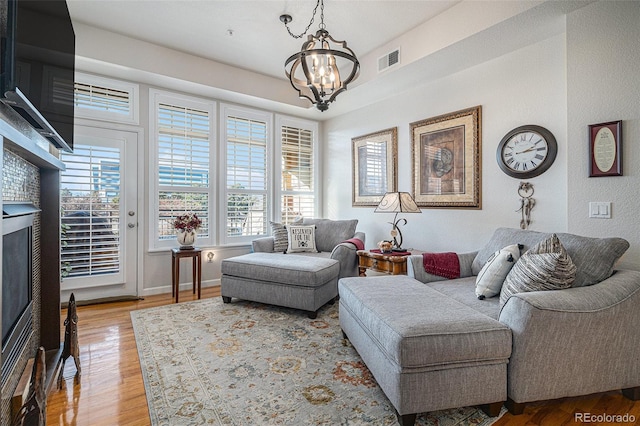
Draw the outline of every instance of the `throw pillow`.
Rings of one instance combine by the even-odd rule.
[[[286,253],[307,252],[317,252],[315,241],[315,226],[304,226],[290,225],[286,227],[288,234],[288,245]]]
[[[520,259],[513,267],[507,276],[502,287],[500,297],[500,302],[503,306],[512,294],[524,292],[563,289],[571,286],[575,279],[577,268],[555,233],[548,238],[542,241],[523,254]]]
[[[283,224],[275,222],[269,221],[272,231],[272,235],[274,239],[274,252],[283,253],[287,250],[288,244],[288,233],[286,228]]]
[[[494,297],[500,293],[503,283],[511,269],[520,257],[520,250],[524,247],[519,244],[514,244],[503,248],[491,255],[477,276],[476,281],[476,287],[475,292],[478,299],[482,300],[486,298]]]

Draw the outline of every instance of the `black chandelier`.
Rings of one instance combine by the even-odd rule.
[[[347,47],[346,41],[338,41],[329,35],[324,22],[324,5],[323,0],[318,0],[313,12],[312,18],[304,32],[299,35],[294,35],[288,25],[292,21],[292,17],[287,14],[281,15],[280,19],[285,25],[290,35],[295,38],[303,38],[314,20],[319,5],[321,9],[319,29],[314,35],[308,35],[307,40],[303,43],[301,51],[290,56],[285,62],[285,73],[294,89],[298,91],[300,98],[305,98],[315,104],[318,110],[325,111],[338,95],[347,89],[347,85],[357,78],[359,72],[360,64],[353,51]],[[340,75],[347,75],[346,79]]]

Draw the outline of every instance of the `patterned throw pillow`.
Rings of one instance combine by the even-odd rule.
[[[288,225],[286,228],[288,233],[288,245],[286,253],[307,252],[317,252],[315,240],[315,225],[309,226]]]
[[[524,247],[518,244],[514,244],[503,248],[491,255],[477,276],[476,281],[476,288],[475,292],[477,297],[481,300],[492,297],[500,294],[503,283],[508,274],[520,257],[520,250]]]
[[[512,294],[524,292],[570,288],[575,279],[577,268],[556,235],[552,234],[549,238],[540,242],[522,255],[520,259],[513,267],[507,276],[502,287],[500,297],[500,302],[503,306]]]
[[[288,233],[286,228],[283,224],[275,222],[269,221],[272,231],[272,235],[274,239],[274,247],[273,251],[279,253],[283,253],[287,250],[288,244]]]

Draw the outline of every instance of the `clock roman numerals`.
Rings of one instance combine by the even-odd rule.
[[[498,147],[497,156],[498,164],[505,173],[513,177],[522,178],[528,178],[537,176],[547,170],[554,161],[557,151],[557,144],[553,135],[548,130],[536,125],[525,125],[512,130],[503,138]]]

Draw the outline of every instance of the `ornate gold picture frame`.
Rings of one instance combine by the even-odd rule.
[[[353,196],[352,201],[352,206],[377,206],[386,192],[397,191],[397,126],[373,133],[357,137],[352,139]]]
[[[410,124],[410,132],[412,139],[412,156],[413,196],[419,207],[481,209],[481,105],[416,122]]]

